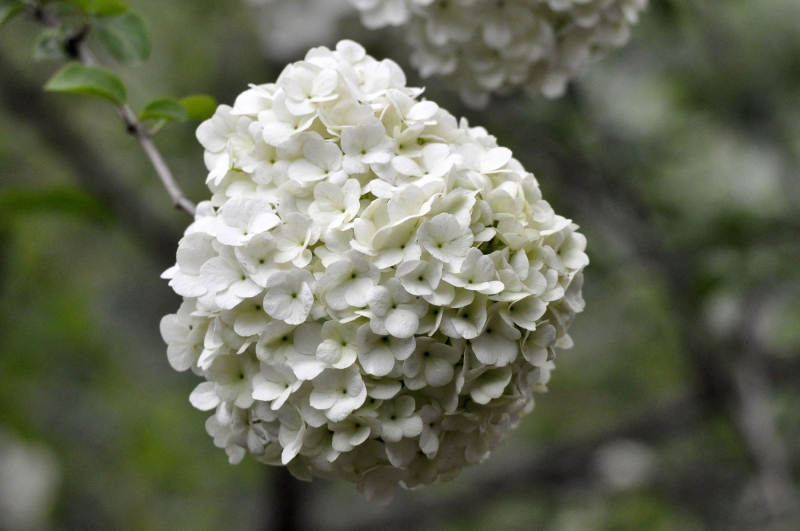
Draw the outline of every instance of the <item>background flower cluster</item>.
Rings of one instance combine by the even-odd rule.
[[[318,47],[284,70],[276,84],[253,86],[199,127],[197,135],[204,148],[212,199],[200,205],[196,219],[179,244],[176,265],[165,273],[175,291],[186,299],[178,312],[162,319],[162,332],[173,368],[193,371],[207,379],[190,396],[196,408],[215,411],[205,427],[235,463],[247,453],[268,464],[287,465],[295,475],[345,478],[378,502],[387,501],[399,481],[411,488],[454,477],[462,467],[482,461],[533,404],[532,390],[543,389],[553,365],[553,348],[571,346],[565,329],[583,308],[581,271],[587,263],[585,238],[543,200],[536,180],[482,128],[470,127],[433,103],[418,99],[423,90],[407,87],[403,71],[391,60],[376,61],[353,41],[341,41],[334,51]]]
[[[424,78],[433,75],[445,76],[467,104],[479,107],[485,106],[491,93],[508,93],[521,88],[550,97],[560,96],[564,92],[567,82],[581,72],[589,62],[626,43],[629,39],[631,27],[647,4],[647,0],[349,0],[360,11],[363,24],[372,29],[388,26],[408,25],[408,41],[412,48],[411,62]]]

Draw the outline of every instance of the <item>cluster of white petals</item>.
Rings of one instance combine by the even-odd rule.
[[[363,24],[370,29],[392,26],[409,25],[408,39],[413,51],[410,60],[424,78],[436,74],[446,77],[458,89],[463,100],[472,106],[481,107],[487,103],[490,93],[508,93],[521,88],[533,93],[541,93],[548,97],[557,97],[564,93],[567,82],[582,72],[588,63],[625,44],[630,36],[630,29],[638,20],[639,13],[646,7],[647,0],[349,0],[360,12]]]
[[[376,61],[353,41],[341,41],[334,51],[318,47],[284,70],[276,84],[253,86],[199,127],[197,135],[204,148],[212,199],[199,205],[197,217],[180,242],[176,265],[163,274],[184,301],[179,311],[162,319],[161,328],[172,367],[205,377],[189,398],[198,409],[215,411],[206,423],[208,432],[236,463],[247,453],[267,464],[286,465],[295,476],[341,478],[354,483],[371,499],[386,503],[399,483],[410,489],[455,476],[462,467],[482,461],[533,405],[532,391],[543,390],[553,366],[554,348],[571,345],[565,329],[583,308],[581,271],[588,262],[585,238],[543,200],[536,179],[483,129],[470,127],[430,101],[420,101],[421,89],[407,87],[403,71],[391,60]]]

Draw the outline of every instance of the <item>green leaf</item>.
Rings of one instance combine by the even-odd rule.
[[[125,86],[115,74],[109,70],[101,67],[92,67],[77,63],[71,63],[66,65],[55,74],[47,83],[44,88],[49,91],[79,94],[102,98],[122,106],[127,98]]]
[[[140,16],[132,12],[127,12],[116,16],[98,19],[94,27],[98,38],[117,61],[128,66],[137,66],[149,58],[151,50],[151,41],[144,21]]]
[[[0,0],[0,26],[1,26],[23,11],[27,6],[20,0]]]
[[[66,44],[69,38],[63,28],[48,28],[41,32],[36,38],[33,43],[32,55],[36,61],[53,59],[58,60],[69,59],[69,55],[66,51]]]
[[[72,3],[76,5],[87,14],[93,15],[99,17],[108,17],[118,15],[125,12],[129,9],[124,3],[117,0],[68,0]]]
[[[79,189],[66,187],[57,187],[43,190],[16,188],[7,188],[0,192],[0,223],[5,218],[21,214],[40,213],[56,213],[67,214],[106,223],[113,219],[113,215],[109,208],[93,196]]]
[[[203,121],[211,118],[214,114],[218,105],[216,100],[213,97],[205,95],[192,95],[182,99],[180,103],[185,107],[187,114],[187,118],[190,120],[196,120]]]
[[[188,119],[188,113],[186,108],[182,103],[175,99],[171,98],[163,98],[152,101],[148,104],[139,116],[139,120],[143,121],[148,119],[170,121],[184,121]]]
[[[103,17],[114,16],[125,12],[129,9],[126,4],[117,0],[95,0],[95,9],[94,14],[99,17]]]

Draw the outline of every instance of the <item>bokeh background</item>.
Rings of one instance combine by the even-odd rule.
[[[797,495],[800,476],[800,3],[796,0],[652,0],[629,45],[596,64],[557,101],[521,96],[495,99],[485,111],[467,109],[436,79],[420,80],[407,65],[402,30],[367,32],[346,0],[170,0],[132,0],[128,3],[148,21],[154,45],[152,59],[139,69],[119,69],[136,108],[159,96],[208,93],[229,104],[250,83],[273,82],[286,62],[300,59],[309,46],[332,45],[341,37],[359,40],[376,57],[392,57],[408,70],[410,84],[428,86],[427,97],[496,135],[536,177],[556,210],[580,224],[589,241],[585,288],[586,310],[573,324],[574,349],[560,353],[548,394],[538,396],[535,410],[492,458],[449,483],[399,495],[387,509],[372,508],[350,485],[321,481],[303,485],[249,459],[234,467],[204,432],[205,413],[193,409],[187,399],[198,378],[170,369],[158,330],[160,316],[176,311],[180,301],[158,275],[169,266],[188,216],[175,210],[134,140],[126,134],[109,105],[98,100],[41,92],[41,86],[60,64],[30,60],[31,43],[41,28],[22,16],[0,29],[0,529],[5,531],[52,530],[417,530],[668,531],[800,529]],[[191,123],[165,127],[156,140],[190,198],[207,198],[202,153]]]

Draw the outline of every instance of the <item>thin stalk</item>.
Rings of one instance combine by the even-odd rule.
[[[127,131],[136,138],[171,198],[175,208],[182,210],[194,217],[197,208],[194,203],[186,197],[161,153],[155,144],[149,131],[142,125],[129,105],[114,106],[117,114],[126,127]],[[69,42],[66,51],[70,56],[88,66],[97,66],[99,63],[93,53],[85,45],[85,38],[88,33],[88,26],[73,37]],[[39,4],[31,0],[26,0],[28,11],[32,18],[49,27],[57,27],[61,25],[61,20]]]

